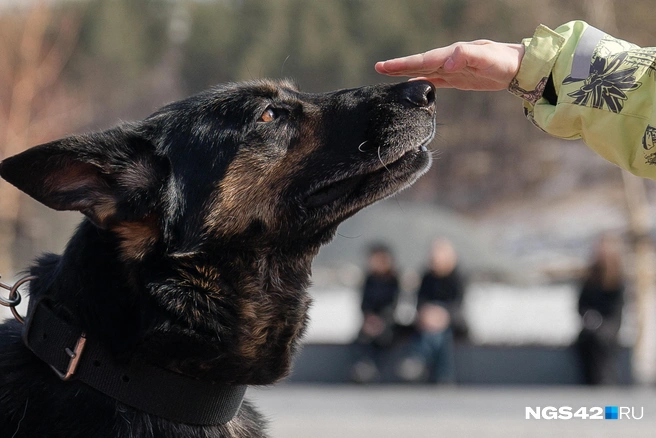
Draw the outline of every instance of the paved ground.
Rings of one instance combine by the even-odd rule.
[[[271,420],[271,434],[273,438],[353,438],[357,437],[392,438],[477,437],[504,438],[525,437],[529,438],[550,437],[565,438],[569,437],[624,438],[656,437],[656,389],[612,388],[606,389],[570,387],[542,387],[512,388],[502,387],[454,388],[393,386],[311,386],[281,385],[273,388],[255,390],[249,389],[248,395]],[[634,407],[636,415],[640,417],[640,408],[645,408],[642,420],[525,420],[526,406],[570,406],[575,408],[607,405]]]

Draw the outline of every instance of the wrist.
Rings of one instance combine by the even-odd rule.
[[[514,66],[513,77],[516,75],[520,67],[522,61],[525,54],[526,49],[524,45],[522,44],[509,44],[509,47],[514,50],[516,56]]]
[[[551,75],[551,71],[557,59],[561,48],[565,41],[564,37],[551,30],[544,26],[539,26],[532,38],[524,40],[521,45],[524,51],[517,73],[511,81],[508,90],[533,105],[541,98],[549,76]]]

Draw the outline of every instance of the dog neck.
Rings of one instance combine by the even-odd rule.
[[[147,258],[139,263],[126,264],[120,257],[120,242],[111,232],[101,231],[86,221],[79,228],[61,257],[45,256],[31,272],[39,277],[32,289],[35,293],[45,292],[62,312],[70,313],[75,323],[100,340],[117,356],[141,355],[149,362],[183,374],[225,383],[258,385],[273,383],[287,374],[295,347],[305,328],[310,300],[305,290],[309,282],[311,258],[297,257],[291,262],[270,252],[262,251],[257,254],[223,248],[218,257],[200,254],[154,262]]]

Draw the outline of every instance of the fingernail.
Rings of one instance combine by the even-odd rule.
[[[444,65],[444,69],[447,70],[452,70],[454,66],[455,63],[452,58],[449,58],[445,61]]]

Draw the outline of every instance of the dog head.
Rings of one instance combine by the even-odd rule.
[[[430,166],[430,155],[425,147],[432,139],[435,128],[434,87],[422,81],[393,85],[381,85],[321,94],[300,93],[290,82],[261,81],[220,86],[164,107],[141,122],[124,124],[100,133],[74,136],[35,147],[0,163],[0,176],[34,198],[55,210],[78,210],[88,217],[91,227],[117,243],[109,255],[125,266],[128,288],[143,289],[157,304],[157,321],[147,336],[157,338],[157,345],[167,344],[160,326],[178,327],[179,339],[192,332],[205,354],[194,351],[199,361],[187,360],[191,352],[185,350],[171,366],[190,373],[212,368],[208,361],[228,363],[243,370],[245,383],[268,383],[286,373],[293,345],[303,331],[309,299],[305,294],[312,256],[333,236],[338,224],[364,207],[413,183]]]

